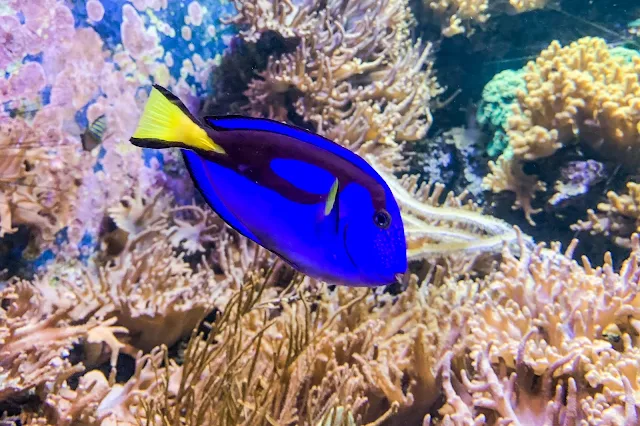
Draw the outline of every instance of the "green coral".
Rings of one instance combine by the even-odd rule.
[[[479,105],[476,117],[478,123],[493,132],[493,138],[488,144],[486,150],[491,157],[496,157],[508,150],[509,142],[507,134],[507,122],[512,113],[512,107],[517,101],[517,90],[527,91],[524,77],[524,68],[518,70],[505,70],[495,75],[483,88],[482,99]],[[636,55],[640,57],[640,53],[636,50],[623,47],[615,47],[610,50],[612,56],[619,57],[630,63]]]
[[[640,52],[636,50],[625,47],[619,46],[610,49],[610,53],[612,57],[623,58],[627,63],[631,63],[634,57],[640,56]]]
[[[524,69],[518,70],[506,70],[497,74],[485,85],[482,95],[482,100],[479,105],[477,113],[477,119],[478,123],[489,128],[494,134],[493,138],[489,143],[487,147],[487,152],[490,156],[495,157],[499,156],[508,146],[509,141],[506,133],[507,127],[507,122],[512,113],[512,107],[517,101],[516,95],[519,89],[526,92],[526,83],[524,79]]]

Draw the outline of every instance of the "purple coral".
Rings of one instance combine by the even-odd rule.
[[[556,206],[567,202],[576,197],[587,193],[590,187],[600,182],[606,178],[606,170],[603,164],[594,160],[590,159],[585,161],[571,161],[561,169],[560,177],[556,182],[554,186],[555,192],[548,202],[551,205]]]
[[[12,16],[0,16],[0,69],[4,69],[11,63],[19,60],[26,55],[26,38],[20,23],[16,17]]]

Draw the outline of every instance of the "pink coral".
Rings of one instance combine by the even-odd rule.
[[[86,5],[87,14],[89,19],[94,22],[100,22],[104,16],[104,8],[102,4],[99,0],[89,0]]]
[[[17,73],[11,75],[9,79],[9,89],[12,93],[19,94],[23,97],[32,97],[42,90],[46,84],[46,80],[43,67],[38,62],[29,62],[22,66]]]
[[[194,0],[195,1],[190,2],[188,6],[188,15],[192,25],[198,26],[202,24],[203,18],[203,10],[199,2]]]
[[[26,38],[22,27],[18,19],[13,16],[0,16],[0,69],[4,69],[11,63],[22,59],[26,54]]]
[[[125,4],[123,7],[123,21],[121,25],[121,32],[123,44],[131,56],[135,59],[139,59],[144,55],[150,52],[158,49],[158,38],[157,34],[147,30],[141,17],[135,9],[131,5]]]

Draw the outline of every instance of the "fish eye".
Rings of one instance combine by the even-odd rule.
[[[373,218],[374,222],[379,228],[383,229],[387,229],[390,225],[391,221],[391,217],[389,213],[384,209],[380,209],[374,214]]]

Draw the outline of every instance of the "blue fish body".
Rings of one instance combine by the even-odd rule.
[[[194,182],[206,201],[229,225],[248,238],[278,255],[302,273],[329,283],[353,286],[376,286],[392,284],[407,271],[406,244],[402,220],[397,203],[384,179],[362,158],[345,148],[325,138],[305,130],[270,120],[237,116],[207,117],[200,125],[218,148],[217,152],[182,147],[183,157]],[[131,138],[137,146],[158,146],[158,142]]]

